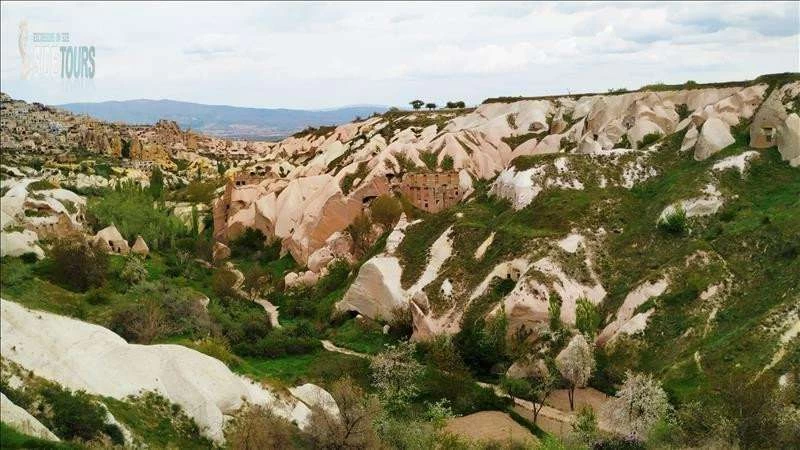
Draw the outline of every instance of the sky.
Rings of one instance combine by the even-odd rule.
[[[800,2],[616,3],[466,3],[450,2],[428,3],[122,3],[31,3],[3,1],[0,7],[0,89],[13,97],[50,104],[148,98],[241,106],[319,109],[358,104],[403,105],[416,98],[441,104],[449,100],[476,104],[489,97],[594,92],[623,87],[633,89],[649,83],[711,82],[750,79],[765,73],[800,71]],[[20,23],[28,25],[25,45],[28,61],[43,44],[34,41],[34,33],[69,33],[69,46],[94,47],[94,78],[74,80],[34,70],[23,80],[23,59],[20,52]]]

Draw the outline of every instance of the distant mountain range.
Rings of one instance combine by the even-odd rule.
[[[85,114],[101,120],[134,124],[152,124],[161,119],[175,120],[183,129],[188,129],[224,138],[258,140],[276,140],[292,134],[309,126],[333,125],[351,121],[357,117],[365,118],[376,112],[381,113],[386,111],[389,107],[374,105],[359,105],[323,110],[274,109],[211,105],[169,100],[141,100],[110,101],[93,103],[70,103],[56,106],[74,113]]]

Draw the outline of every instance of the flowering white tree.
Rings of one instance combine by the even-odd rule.
[[[413,357],[416,349],[415,344],[408,342],[404,342],[397,345],[387,346],[386,350],[376,355],[370,366],[372,371],[373,385],[377,388],[379,397],[388,408],[397,411],[407,407],[409,401],[418,394],[419,389],[417,381],[423,369],[422,365]]]
[[[569,396],[570,409],[574,410],[574,392],[576,387],[584,388],[588,382],[595,367],[595,363],[592,349],[583,334],[576,334],[570,341],[565,349],[560,352],[555,361],[557,368],[563,377],[569,384],[568,396]]]
[[[625,382],[614,398],[607,402],[601,411],[603,416],[613,428],[620,432],[640,438],[644,438],[656,423],[665,418],[670,408],[667,396],[661,386],[660,382],[648,374],[635,374],[627,371]]]

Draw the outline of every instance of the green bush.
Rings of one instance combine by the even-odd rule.
[[[601,318],[595,305],[591,303],[588,299],[582,297],[577,300],[576,309],[576,328],[589,338],[593,339],[601,323]]]
[[[61,442],[50,441],[29,436],[19,432],[15,429],[4,423],[0,423],[0,448],[7,449],[27,449],[50,450],[77,450],[84,448],[76,444]]]
[[[687,229],[687,216],[685,211],[682,207],[678,206],[671,212],[660,218],[657,224],[657,227],[664,232],[675,235],[679,235],[684,234]]]
[[[468,375],[447,373],[434,368],[428,367],[425,371],[420,381],[420,390],[417,400],[431,403],[446,399],[452,406],[453,414],[464,415],[486,410],[504,410],[509,405],[510,400],[498,397],[492,389],[481,387]]]
[[[254,356],[272,358],[278,358],[293,355],[299,355],[312,353],[321,349],[321,344],[318,339],[301,336],[294,336],[284,330],[276,329],[271,332],[265,337],[253,343],[249,342],[240,343],[234,347],[234,351],[238,354],[245,356]]]
[[[83,292],[92,287],[102,286],[106,279],[109,263],[108,256],[104,250],[97,245],[89,242],[82,237],[67,237],[58,239],[54,242],[51,252],[53,263],[53,276],[60,283],[76,291]]]
[[[662,133],[650,133],[643,136],[642,140],[638,142],[637,147],[639,149],[646,147],[658,141],[662,137]]]
[[[30,252],[26,252],[19,257],[21,261],[27,264],[33,264],[37,262],[38,262],[38,257],[36,253]]]
[[[235,299],[222,299],[209,304],[209,313],[214,322],[218,324],[222,334],[230,344],[232,349],[238,354],[247,354],[252,352],[243,353],[239,351],[245,347],[237,347],[241,344],[248,344],[252,345],[269,335],[272,328],[265,311],[260,305],[252,302]]]
[[[429,170],[435,170],[437,167],[437,155],[432,152],[420,152],[419,157],[425,164]]]
[[[465,312],[461,325],[461,330],[454,337],[453,344],[464,363],[478,376],[493,376],[503,371],[509,360],[506,350],[505,339],[507,328],[507,320],[505,314],[498,314],[494,317],[486,318],[481,309],[471,307]]]
[[[57,188],[57,186],[48,180],[43,179],[39,180],[33,182],[28,185],[28,191],[30,192],[42,190],[46,190],[53,189]]]
[[[398,220],[403,210],[402,204],[394,197],[385,193],[373,200],[370,206],[371,216],[374,221],[382,225],[386,231],[391,229]]]
[[[105,433],[109,428],[105,422],[105,409],[93,400],[89,395],[82,391],[73,392],[53,384],[44,388],[41,393],[44,401],[49,407],[49,411],[43,422],[50,430],[63,439],[71,440],[79,439],[90,441]],[[111,439],[121,437],[121,433],[119,429],[110,432]],[[119,441],[115,444],[123,444],[125,441]]]
[[[130,285],[135,285],[140,283],[146,279],[148,275],[147,269],[145,268],[144,263],[139,256],[131,254],[126,259],[125,264],[120,274],[121,279]]]
[[[108,305],[111,301],[112,292],[105,288],[96,288],[88,292],[85,298],[86,302],[94,306],[104,305]]]
[[[248,256],[254,253],[261,251],[265,248],[266,237],[261,230],[247,227],[239,236],[232,239],[229,246],[231,250],[231,255],[236,258]]]
[[[452,171],[454,168],[454,161],[452,157],[449,155],[447,155],[443,157],[441,166],[443,170],[448,171]]]

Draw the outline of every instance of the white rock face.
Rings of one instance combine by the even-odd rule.
[[[731,168],[735,168],[739,171],[740,175],[744,175],[750,160],[760,157],[760,152],[750,150],[737,155],[725,158],[717,162],[712,166],[712,170],[717,171],[723,171]]]
[[[729,125],[716,117],[712,117],[705,121],[699,134],[695,148],[694,159],[700,161],[706,159],[715,153],[735,142],[735,140],[731,134]]]
[[[45,256],[43,250],[37,245],[38,237],[35,232],[28,230],[23,231],[5,232],[0,232],[0,256],[7,256],[18,257],[28,253],[34,253],[39,260]]]
[[[598,336],[596,341],[600,346],[612,340],[622,332],[632,333],[642,331],[646,324],[646,320],[652,312],[652,309],[634,316],[634,312],[636,308],[651,298],[662,295],[666,290],[669,283],[667,277],[655,282],[646,282],[640,285],[628,294],[624,300],[622,305],[617,312],[615,320],[607,325]]]
[[[783,160],[788,161],[792,167],[796,167],[800,166],[800,117],[795,112],[788,116],[783,125],[779,130],[777,142],[778,148]]]
[[[420,277],[414,285],[407,291],[410,296],[423,289],[438,277],[440,269],[452,253],[452,239],[450,236],[452,230],[452,226],[444,231],[440,236],[432,245],[429,251],[429,258],[425,269]]]
[[[708,184],[704,190],[702,196],[689,199],[667,206],[660,215],[658,221],[662,221],[677,211],[678,206],[685,211],[687,217],[706,216],[715,214],[722,207],[724,200],[721,194],[714,185]]]
[[[563,250],[569,253],[573,253],[577,252],[578,248],[583,244],[584,239],[582,235],[573,233],[563,239],[557,242],[558,246]]]
[[[537,167],[517,172],[513,167],[503,170],[492,185],[490,191],[491,194],[511,201],[512,205],[515,209],[521,209],[530,204],[543,189],[540,183],[534,183],[534,178],[540,179],[544,174],[544,168]]]
[[[319,406],[324,410],[335,417],[340,417],[340,411],[336,402],[332,395],[321,387],[311,383],[307,383],[300,386],[289,388],[290,393],[309,407]]]
[[[251,381],[232,372],[220,361],[191,349],[176,345],[142,345],[130,344],[108,329],[51,313],[29,310],[13,302],[0,299],[0,347],[3,356],[42,377],[56,382],[68,388],[120,399],[146,391],[155,391],[182,407],[199,425],[207,437],[219,443],[224,441],[223,433],[224,417],[237,411],[246,402],[271,407],[279,415],[295,421],[302,427],[307,424],[309,410],[306,406],[290,405],[277,399],[274,394]]]
[[[494,230],[480,245],[476,250],[473,257],[477,260],[481,260],[483,257],[486,251],[493,242],[495,235]]]
[[[402,271],[398,258],[391,256],[375,256],[362,265],[356,278],[342,299],[336,306],[340,311],[356,311],[370,318],[377,319],[390,320],[393,316],[393,309],[400,307],[404,307],[408,304],[400,282]]]
[[[0,393],[0,414],[2,421],[21,433],[31,436],[52,441],[59,441],[61,440],[38,420],[22,408],[16,405],[7,398],[5,394]]]

